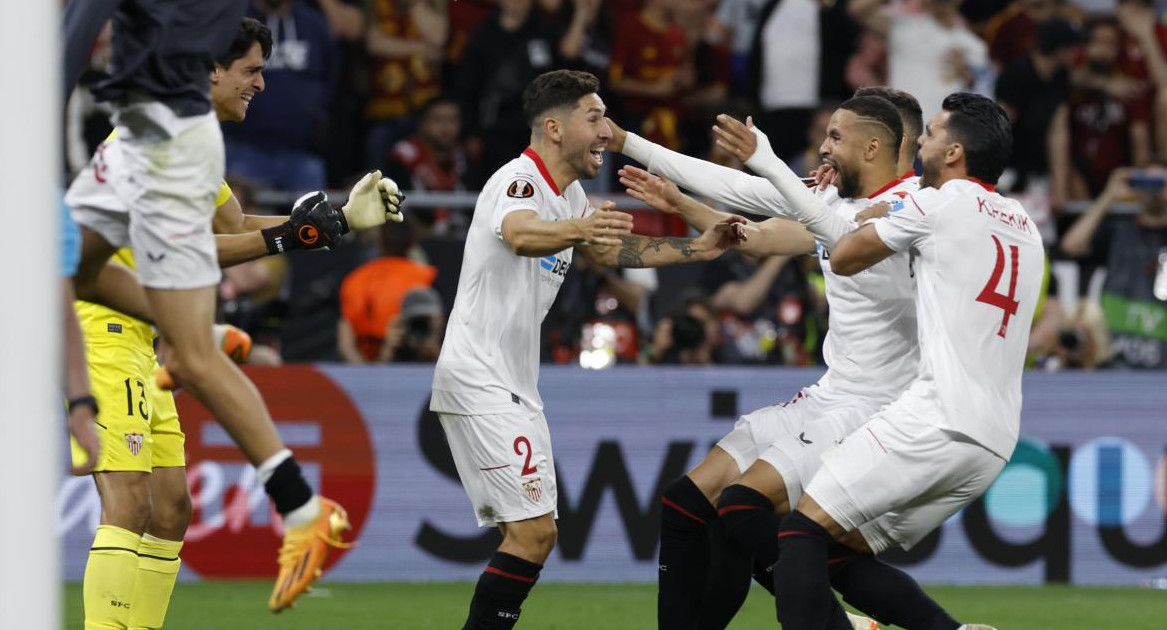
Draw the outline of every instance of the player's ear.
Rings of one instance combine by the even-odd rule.
[[[959,143],[950,143],[946,151],[945,160],[945,165],[954,165],[964,159],[965,153],[963,145]]]
[[[562,125],[558,119],[549,116],[544,119],[543,124],[543,130],[546,137],[557,142],[562,140]]]
[[[224,69],[221,65],[215,64],[210,76],[210,80],[211,84],[217,84],[221,79]]]

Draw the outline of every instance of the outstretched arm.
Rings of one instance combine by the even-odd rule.
[[[365,175],[351,190],[347,204],[341,209],[332,208],[323,192],[310,193],[299,198],[288,216],[245,215],[237,199],[231,193],[217,208],[213,223],[220,267],[228,267],[292,249],[316,249],[329,246],[352,229],[361,229],[378,226],[389,220],[400,222],[403,218],[400,208],[403,198],[393,180],[381,176],[380,170]]]
[[[577,250],[595,264],[612,267],[638,268],[667,266],[673,264],[714,259],[746,238],[743,230],[746,220],[736,216],[728,216],[722,221],[711,227],[700,238],[653,237],[631,234],[624,234],[618,237],[619,244],[581,248]]]
[[[729,207],[764,216],[788,216],[788,203],[779,192],[763,178],[675,152],[622,129],[608,118],[614,136],[607,146],[610,151],[618,151],[646,165],[649,171],[676,183],[686,189]]]
[[[676,214],[697,230],[705,231],[733,214],[718,211],[682,193],[672,182],[633,166],[621,168],[620,181],[626,188],[629,195],[665,213]],[[747,223],[743,226],[747,239],[734,248],[741,252],[756,257],[809,254],[815,251],[814,237],[799,223],[786,219],[772,218],[759,223]]]

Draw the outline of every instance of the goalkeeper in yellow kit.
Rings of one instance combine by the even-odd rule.
[[[170,390],[175,384],[166,371],[159,368],[154,351],[154,330],[146,323],[105,306],[79,301],[76,309],[86,337],[92,389],[101,411],[97,421],[103,448],[93,474],[102,501],[102,515],[84,576],[86,630],[161,628],[180,565],[179,554],[192,511],[185,475],[184,438]],[[398,208],[401,197],[392,181],[375,172],[367,174],[353,189],[344,208],[337,210],[318,192],[299,198],[289,217],[247,216],[224,182],[215,201],[215,248],[221,267],[293,249],[326,248],[347,231],[403,219]],[[340,533],[349,526],[343,509],[333,502],[310,494],[290,510],[281,510],[288,530],[280,556],[280,574],[269,605],[275,612],[287,607],[317,577],[329,546],[341,546]],[[211,76],[211,104],[219,120],[241,121],[251,99],[263,89],[262,69],[271,51],[270,29],[253,19],[245,18],[230,49],[217,60]],[[88,168],[75,179],[66,198],[82,226],[114,243],[109,233],[125,228],[109,217],[126,204],[105,184],[123,160],[116,130],[99,148]],[[131,250],[121,249],[113,255],[99,283],[84,295],[98,298],[115,292],[117,300],[103,300],[147,319],[151,313],[143,292],[127,269],[136,267]],[[217,326],[215,332],[221,348],[238,361],[250,351],[250,338],[232,327]],[[285,450],[258,465],[260,476],[279,509],[280,498],[268,482],[274,475],[287,474],[290,451]],[[74,457],[85,457],[75,448]]]

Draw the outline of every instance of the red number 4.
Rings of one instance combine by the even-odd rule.
[[[533,453],[533,449],[528,438],[524,436],[520,436],[515,439],[513,444],[514,450],[517,455],[525,455],[520,449],[520,445],[526,445],[525,461],[521,472],[521,476],[525,476],[537,472],[537,468],[530,465],[531,460]]]
[[[997,334],[1001,338],[1005,337],[1010,318],[1016,314],[1020,302],[1015,299],[1019,260],[1018,255],[1018,246],[1014,245],[1010,246],[1011,265],[1008,294],[997,293],[997,289],[1004,271],[1006,261],[1004,248],[997,236],[991,235],[997,250],[995,267],[987,283],[975,300],[1004,310],[1003,319]]]

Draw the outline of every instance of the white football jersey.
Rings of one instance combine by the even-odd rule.
[[[541,220],[554,221],[585,217],[590,212],[586,195],[577,180],[560,193],[539,156],[530,148],[497,171],[488,181],[479,195],[467,237],[457,294],[434,375],[431,410],[471,416],[513,412],[525,408],[541,412],[542,402],[537,389],[539,369],[541,324],[559,290],[572,260],[572,248],[541,258],[518,256],[502,238],[502,220],[512,211],[533,210]]]
[[[816,253],[824,273],[829,312],[829,328],[824,344],[824,359],[829,368],[818,384],[841,394],[859,396],[883,404],[896,399],[917,375],[918,357],[914,286],[910,256],[906,253],[896,255],[853,277],[838,276],[831,271],[828,251],[820,244]],[[788,201],[769,180],[693,158],[650,143],[629,133],[624,152],[647,165],[648,169],[691,191],[734,209],[760,215],[791,214]],[[841,199],[835,186],[813,191],[828,207],[853,224],[856,213],[875,203],[887,202],[894,212],[904,208],[906,195],[919,189],[918,177],[909,173],[892,182],[869,198]]]
[[[819,383],[833,391],[858,396],[886,404],[898,397],[917,376],[919,363],[915,286],[911,256],[906,252],[894,255],[867,270],[850,277],[836,275],[831,268],[829,251],[820,243],[816,252],[824,275],[825,291],[829,307],[828,328],[823,351],[828,370]],[[920,188],[916,176],[903,176],[869,197],[854,199],[840,198],[833,186],[818,194],[827,198],[832,210],[854,225],[854,217],[860,211],[876,203],[887,203],[893,213],[901,213],[906,205],[906,198]]]
[[[1036,226],[1019,202],[997,194],[993,188],[973,180],[960,179],[947,182],[939,189],[922,189],[906,197],[907,208],[875,222],[878,236],[891,250],[914,253],[921,354],[920,376],[910,389],[913,396],[935,397],[944,415],[934,420],[940,427],[966,435],[1007,460],[1011,455],[1018,439],[1022,398],[1021,381],[1030,330],[1043,279],[1045,252]]]

